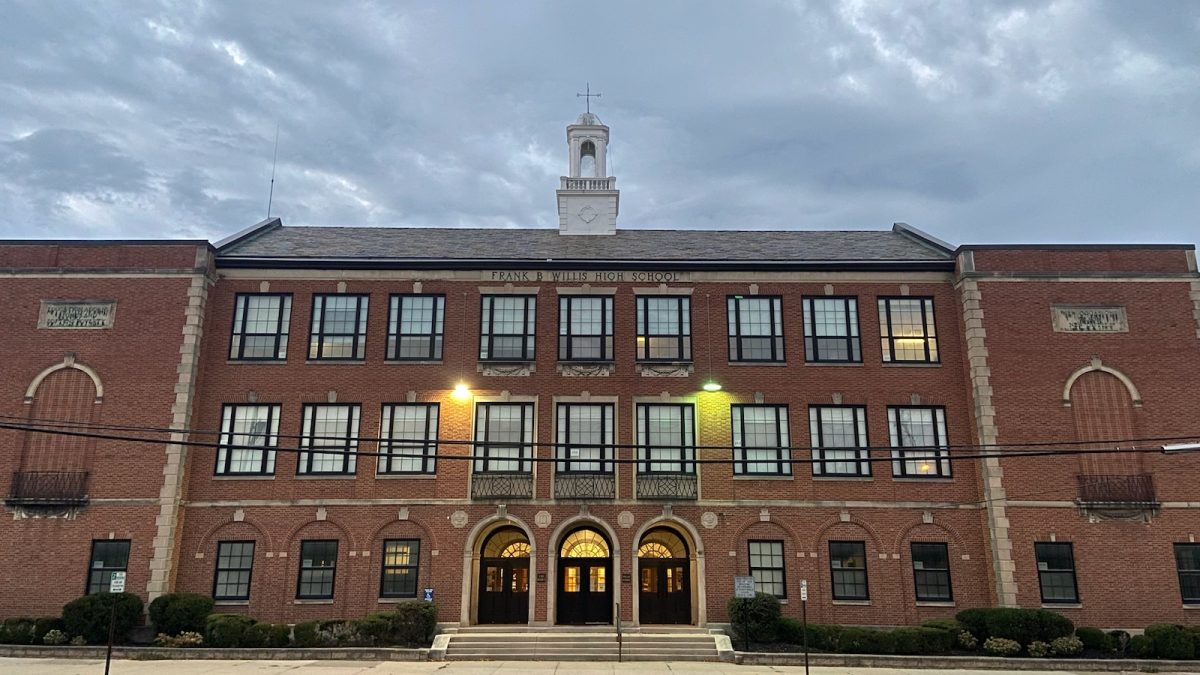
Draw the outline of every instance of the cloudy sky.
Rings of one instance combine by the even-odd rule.
[[[280,137],[273,212],[290,225],[556,227],[554,190],[566,164],[565,126],[583,109],[575,95],[588,82],[603,95],[592,108],[612,129],[610,170],[622,186],[621,227],[748,229],[872,229],[903,220],[952,242],[1198,241],[1200,205],[1200,2],[934,1],[561,2],[76,2],[8,0],[0,11],[0,237],[222,237],[265,217],[275,129]]]

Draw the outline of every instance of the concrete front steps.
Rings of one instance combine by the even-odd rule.
[[[725,634],[713,634],[704,629],[683,627],[637,628],[622,634],[622,644],[618,646],[617,633],[613,627],[464,627],[445,636],[445,651],[439,653],[437,640],[429,657],[457,661],[610,661],[678,661],[731,661],[734,655]]]

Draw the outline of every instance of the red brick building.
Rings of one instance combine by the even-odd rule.
[[[618,609],[626,623],[720,624],[736,576],[750,575],[798,616],[800,581],[808,581],[810,621],[876,625],[913,623],[984,605],[1051,606],[1084,624],[1137,629],[1155,620],[1194,623],[1200,604],[1200,546],[1195,541],[1199,455],[1144,452],[1200,437],[1194,383],[1200,380],[1200,281],[1193,246],[950,246],[906,226],[868,232],[616,230],[617,183],[603,171],[608,129],[592,116],[568,128],[571,168],[559,191],[560,230],[286,228],[275,218],[220,243],[41,242],[0,244],[5,325],[0,441],[8,494],[0,579],[24,592],[0,599],[1,615],[50,613],[121,568],[148,598],[172,589],[213,594],[220,610],[276,621],[361,616],[431,591],[445,623],[609,623]],[[27,429],[80,430],[89,435],[68,436]]]

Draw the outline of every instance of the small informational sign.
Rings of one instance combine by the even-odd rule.
[[[112,593],[121,593],[125,592],[126,580],[126,572],[120,571],[116,571],[111,574],[109,591]]]
[[[434,602],[434,589],[428,587],[423,589],[423,600],[426,602]]]
[[[42,300],[38,327],[45,329],[107,329],[112,327],[115,314],[115,301],[83,300]]]
[[[807,602],[808,598],[808,585],[807,580],[802,580],[800,587],[800,598],[802,602]]]
[[[1081,333],[1115,333],[1128,332],[1129,328],[1125,307],[1121,306],[1059,306],[1052,306],[1052,318],[1054,332]]]
[[[734,598],[754,598],[756,593],[754,576],[734,576]]]

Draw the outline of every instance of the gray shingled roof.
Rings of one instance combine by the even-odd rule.
[[[359,227],[275,227],[233,243],[220,251],[221,258],[346,259],[387,260],[469,260],[715,261],[950,261],[953,254],[899,231],[725,231],[699,230],[620,230],[613,236],[563,236],[555,229],[388,228]]]

